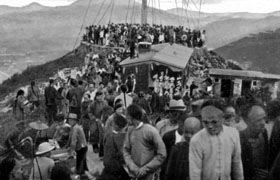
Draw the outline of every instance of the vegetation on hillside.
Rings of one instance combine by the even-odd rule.
[[[2,83],[0,86],[0,98],[4,97],[10,93],[21,87],[29,84],[31,80],[42,81],[48,81],[50,77],[52,77],[57,71],[62,69],[64,68],[79,67],[82,63],[86,52],[80,47],[74,51],[73,51],[58,59],[44,64],[28,68],[20,74],[15,74],[10,78]]]
[[[280,42],[280,29],[274,31],[269,31],[257,34],[255,34],[245,38],[239,40],[226,46],[216,49],[215,51],[227,59],[232,59],[238,62],[249,69],[254,70],[259,70],[264,72],[271,73],[279,74],[280,64],[279,58],[280,56],[279,46]]]

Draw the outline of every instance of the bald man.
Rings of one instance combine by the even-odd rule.
[[[265,128],[266,118],[266,113],[263,107],[258,105],[253,105],[249,110],[245,119],[248,125],[246,129],[240,132],[241,145],[242,153],[242,159],[244,170],[244,179],[247,180],[261,179],[266,177],[268,173],[268,146],[269,148],[268,141],[268,134]]]
[[[189,168],[190,180],[243,180],[243,172],[241,156],[241,151],[239,133],[235,128],[229,127],[223,125],[224,121],[224,110],[222,105],[218,101],[212,100],[207,100],[201,107],[201,115],[204,128],[193,136],[190,141],[189,156]]]
[[[201,125],[200,120],[194,117],[190,117],[185,120],[183,128],[183,137],[182,141],[178,143],[173,146],[171,152],[168,162],[167,166],[164,180],[182,180],[189,179],[189,142],[191,137],[201,129]]]

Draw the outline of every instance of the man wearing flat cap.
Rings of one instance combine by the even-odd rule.
[[[70,147],[69,149],[71,154],[73,154],[73,152],[76,152],[76,173],[82,175],[88,170],[86,159],[87,149],[87,144],[85,136],[83,129],[78,123],[79,122],[77,114],[70,113],[67,118],[70,125],[71,125],[72,129],[70,133]]]

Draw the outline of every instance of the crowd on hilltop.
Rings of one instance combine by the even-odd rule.
[[[123,47],[127,46],[131,47],[140,42],[148,42],[152,44],[169,43],[177,43],[185,45],[189,47],[201,47],[205,45],[206,37],[206,32],[204,29],[202,32],[199,30],[193,30],[186,28],[186,29],[182,26],[177,27],[173,26],[153,25],[146,24],[142,25],[138,24],[117,24],[111,23],[105,26],[98,25],[93,25],[86,27],[86,31],[83,36],[83,40],[94,44],[103,46],[104,45],[114,47]]]
[[[88,177],[84,174],[90,170],[87,164],[87,156],[88,146],[92,147],[94,153],[98,154],[104,165],[104,169],[97,179],[102,180],[113,179],[127,180],[131,179],[150,180],[154,179],[167,180],[180,180],[184,179],[197,180],[217,179],[224,180],[275,180],[279,178],[280,162],[280,101],[276,100],[266,103],[252,97],[240,97],[228,100],[210,97],[202,94],[198,97],[194,93],[197,87],[194,83],[183,97],[179,94],[169,98],[159,97],[152,87],[150,93],[140,92],[136,94],[133,86],[129,88],[127,82],[115,83],[99,81],[89,81],[83,77],[79,79],[72,79],[62,87],[56,90],[54,79],[50,81],[44,92],[48,129],[40,135],[42,142],[37,148],[36,155],[35,168],[29,177],[48,179],[69,178],[71,173],[68,168],[54,162],[50,157],[50,152],[56,148],[68,149],[69,154],[76,156],[75,173],[79,174],[82,179]],[[6,143],[7,148],[14,148],[21,140],[26,120],[22,121],[23,116],[18,118],[17,131],[8,136]],[[32,83],[28,97],[35,107],[42,106],[35,97],[37,91],[36,84]],[[11,171],[0,169],[0,177],[7,176]],[[24,93],[19,91],[16,103],[22,102]],[[49,138],[57,143],[55,147],[48,142]],[[2,169],[8,163],[5,159],[0,165]]]
[[[45,121],[48,125],[48,129],[42,130],[36,139],[38,144],[36,149],[33,169],[29,175],[30,179],[43,180],[57,180],[62,179],[69,180],[72,173],[78,174],[81,179],[87,179],[88,173],[92,170],[87,163],[87,155],[89,146],[98,155],[104,166],[101,174],[97,175],[96,179],[101,180],[198,180],[275,180],[280,178],[280,100],[275,100],[268,102],[263,102],[253,96],[237,97],[230,99],[222,99],[200,90],[195,81],[182,93],[175,92],[172,96],[165,93],[160,94],[157,86],[151,87],[149,92],[135,91],[138,79],[132,74],[125,78],[121,78],[122,70],[119,64],[123,52],[113,51],[105,56],[91,52],[87,53],[82,67],[74,69],[68,74],[59,72],[56,79],[50,79],[42,94],[36,82],[31,82],[26,94],[23,90],[19,90],[13,105],[14,109],[14,116],[17,121],[15,130],[10,132],[5,143],[5,147],[15,153],[17,158],[21,157],[20,145],[27,130],[26,107],[30,107],[34,110],[45,107]],[[50,153],[56,149],[64,149],[70,155],[75,157],[75,170],[71,169],[64,163],[55,163]],[[9,156],[0,162],[0,179],[10,179],[16,162],[14,157]],[[191,65],[200,64],[206,66],[212,65],[201,64],[200,60],[194,60]],[[211,79],[207,79],[204,83],[211,85]],[[222,61],[216,61],[223,67]],[[161,73],[162,79],[165,73]]]

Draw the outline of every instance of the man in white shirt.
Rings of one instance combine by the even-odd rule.
[[[126,85],[122,84],[124,85],[121,85],[120,90],[121,90],[121,94],[115,98],[114,103],[115,105],[116,100],[121,99],[123,103],[125,108],[132,104],[133,98],[126,93],[127,92],[127,88]]]
[[[89,94],[90,96],[90,100],[93,101],[94,101],[96,95],[97,89],[95,87],[95,83],[90,83],[88,87],[88,91],[85,92],[85,94]]]
[[[189,162],[190,180],[243,180],[243,170],[241,156],[241,148],[239,134],[235,128],[229,127],[223,125],[224,115],[223,108],[219,102],[214,100],[211,100],[204,102],[201,108],[202,121],[205,128],[200,131],[192,137],[190,144],[189,155]]]

